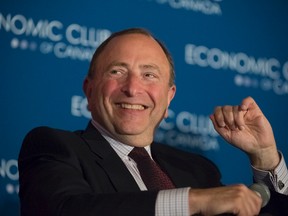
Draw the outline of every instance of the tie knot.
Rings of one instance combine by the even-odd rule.
[[[137,162],[137,163],[146,159],[151,159],[151,158],[148,153],[144,147],[134,147],[132,151],[129,154],[130,157]]]

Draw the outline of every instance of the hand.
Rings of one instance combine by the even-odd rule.
[[[215,108],[214,113],[210,117],[213,123],[215,130],[229,143],[245,152],[249,157],[252,165],[258,169],[267,170],[272,170],[277,166],[280,160],[275,141],[272,129],[270,124],[254,100],[250,97],[244,99],[240,105],[232,106],[219,106]]]
[[[241,216],[254,216],[259,214],[261,207],[262,201],[260,197],[256,193],[245,186],[240,184],[240,185],[229,186],[221,187],[206,189],[190,189],[189,194],[189,199],[190,215],[202,215],[206,216],[215,215],[226,213],[230,213],[234,215]]]

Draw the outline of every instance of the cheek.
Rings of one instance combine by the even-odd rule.
[[[112,96],[114,96],[112,95],[118,92],[118,90],[117,92],[118,87],[117,83],[114,81],[106,81],[106,82],[102,84],[102,88],[100,89],[98,89],[98,94],[102,94],[102,97],[107,99],[111,97]]]
[[[167,108],[168,104],[168,95],[163,92],[166,92],[166,90],[160,89],[159,88],[153,89],[151,87],[150,92],[150,96],[153,100],[157,107],[158,106],[162,108],[160,109],[165,108]]]
[[[102,83],[101,83],[97,89],[95,89],[95,95],[98,98],[95,105],[101,107],[101,109],[105,109],[106,111],[112,109],[112,104],[115,99],[119,98],[119,89],[117,83],[114,81],[106,81]],[[102,111],[103,113],[103,110]]]

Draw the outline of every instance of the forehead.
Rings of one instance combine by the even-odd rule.
[[[117,36],[110,41],[107,45],[105,49],[106,50],[110,48],[120,48],[124,46],[141,46],[145,45],[150,47],[150,46],[155,48],[155,49],[159,48],[161,49],[159,45],[155,40],[155,39],[150,36],[138,33],[132,33],[130,34],[126,34]]]
[[[163,50],[156,40],[150,36],[145,35],[141,34],[133,33],[134,34],[129,34],[118,36],[112,39],[106,46],[102,52],[99,56],[98,61],[99,64],[109,61],[116,61],[135,60],[148,61],[143,63],[147,63],[149,62],[158,65],[162,67],[169,67],[169,63],[167,58]]]

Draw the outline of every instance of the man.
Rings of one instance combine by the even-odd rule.
[[[163,118],[167,117],[167,109],[175,94],[174,69],[172,59],[165,47],[145,30],[135,28],[115,33],[98,48],[93,57],[88,74],[84,82],[83,88],[88,100],[88,108],[92,114],[92,120],[85,131],[72,132],[43,127],[34,129],[25,137],[19,158],[21,215],[86,215],[210,215],[229,213],[242,216],[256,215],[260,212],[262,200],[256,193],[241,184],[225,186],[221,184],[219,171],[212,162],[198,155],[180,151],[164,145],[152,143],[155,130]],[[254,100],[248,96],[239,106],[217,107],[211,119],[217,132],[227,141],[243,151],[248,155],[254,170],[254,178],[256,182],[264,182],[273,191],[271,200],[263,210],[270,212],[278,204],[276,211],[281,211],[286,196],[281,194],[287,194],[287,169],[283,156],[277,150],[272,130],[269,123]],[[141,166],[147,162],[138,161],[129,153],[143,147],[165,173],[170,185],[161,189],[151,189],[140,171]],[[283,184],[280,188],[279,181]]]

